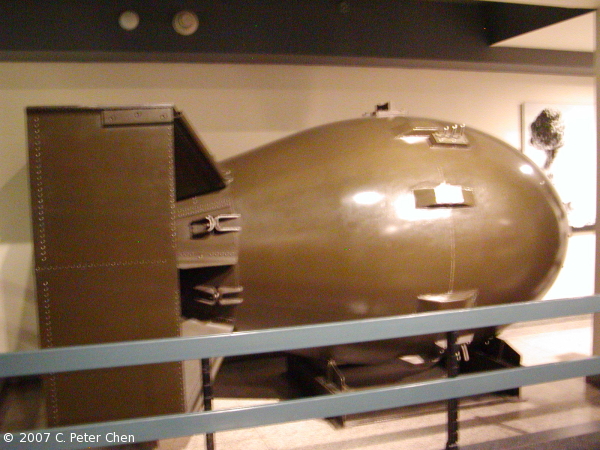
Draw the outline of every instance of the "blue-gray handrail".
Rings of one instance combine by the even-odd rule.
[[[42,350],[0,354],[0,378],[6,377],[71,371],[75,370],[114,367],[217,357],[237,356],[378,340],[484,327],[536,320],[600,312],[600,296],[589,296],[576,299],[561,299],[518,303],[468,309],[322,324],[298,327],[286,327],[254,331],[181,338],[173,338],[133,341],[116,343],[55,348]]]
[[[215,357],[253,354],[385,339],[476,328],[520,322],[600,312],[600,295],[580,298],[540,301],[471,309],[335,323],[186,338],[176,338],[71,347],[0,354],[0,378],[86,369],[112,367]],[[415,384],[372,389],[323,397],[316,397],[240,409],[159,416],[146,418],[12,433],[14,441],[2,443],[4,435],[0,435],[0,449],[73,449],[111,445],[109,439],[113,434],[133,437],[138,442],[321,417],[337,416],[467,396],[575,377],[600,374],[600,356],[580,360],[489,372]],[[99,441],[72,442],[71,433],[80,436],[84,434],[99,436]],[[33,438],[39,434],[46,442],[19,442],[19,438],[31,433]]]

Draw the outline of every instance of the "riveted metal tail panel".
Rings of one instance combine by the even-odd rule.
[[[28,119],[36,281],[42,344],[46,348],[62,346],[178,336],[180,332],[180,311],[173,225],[175,200],[172,109],[162,107],[129,109],[71,108],[28,108]],[[46,381],[49,425],[61,425],[185,411],[181,362],[135,367],[88,371],[47,376]]]

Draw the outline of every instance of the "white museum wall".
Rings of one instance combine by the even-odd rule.
[[[0,65],[0,351],[26,350],[37,346],[37,319],[34,292],[26,144],[25,107],[30,106],[65,105],[109,105],[151,103],[173,103],[184,112],[218,161],[296,131],[333,121],[357,117],[372,110],[376,104],[391,101],[395,108],[404,109],[412,116],[422,116],[464,123],[490,133],[516,147],[520,148],[520,105],[525,102],[570,103],[593,104],[596,84],[592,77],[473,72],[418,69],[274,65],[248,65],[164,63],[35,63],[15,62]],[[572,237],[566,266],[547,297],[557,298],[574,297],[593,293],[594,233],[583,233]]]

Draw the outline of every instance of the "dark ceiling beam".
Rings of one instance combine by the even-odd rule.
[[[84,2],[77,0],[22,0],[11,2],[0,2],[0,60],[11,61],[165,61],[287,63],[426,67],[592,75],[592,53],[545,51],[489,47],[488,40],[490,6],[478,1],[390,0],[163,0],[159,2],[136,0],[99,0]],[[190,36],[177,35],[171,24],[173,16],[183,8],[195,12],[200,22],[198,30]],[[117,20],[124,10],[135,10],[140,16],[139,26],[131,31],[122,30]],[[517,16],[505,10],[506,20],[524,21],[528,16]],[[497,23],[494,27],[500,29],[504,26]]]
[[[535,5],[520,4],[497,2],[481,2],[481,6],[485,21],[487,41],[490,45],[548,26],[591,12],[591,9],[550,7]]]

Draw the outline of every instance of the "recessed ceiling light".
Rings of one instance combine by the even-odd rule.
[[[140,20],[139,15],[134,11],[129,10],[123,12],[119,17],[119,24],[123,30],[131,31],[138,27]]]
[[[173,24],[173,27],[177,33],[185,36],[193,34],[198,29],[199,23],[198,16],[194,12],[185,10],[179,12],[174,16],[172,24]]]

